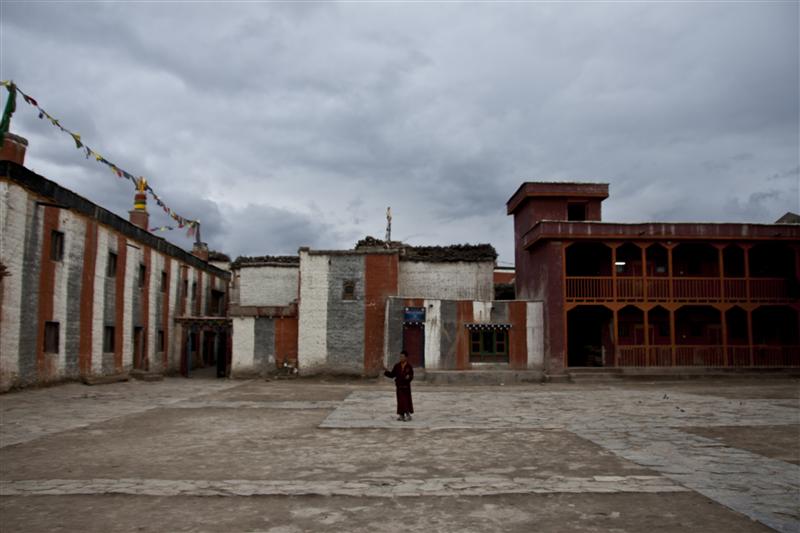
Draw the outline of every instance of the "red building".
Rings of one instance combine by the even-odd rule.
[[[524,182],[507,203],[507,212],[515,218],[516,298],[544,301],[545,370],[553,375],[572,367],[602,366],[611,367],[800,367],[800,224],[610,223],[601,221],[601,204],[608,196],[608,184]]]

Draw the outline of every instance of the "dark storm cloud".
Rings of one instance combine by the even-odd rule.
[[[386,205],[394,208],[393,235],[420,244],[492,241],[505,261],[513,259],[513,230],[503,204],[523,180],[603,181],[611,184],[611,196],[604,206],[605,220],[773,221],[788,210],[800,211],[798,192],[798,7],[797,3],[419,4],[247,3],[2,3],[2,78],[15,80],[93,147],[136,175],[146,175],[160,195],[183,216],[202,219],[204,241],[230,254],[294,253],[301,244],[321,248],[350,247],[363,234],[384,235]],[[132,192],[75,150],[69,139],[21,108],[13,128],[30,139],[29,165],[126,216]],[[170,222],[150,206],[154,226]],[[187,247],[190,240],[175,231],[166,236]]]

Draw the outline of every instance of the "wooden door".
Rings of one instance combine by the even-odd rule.
[[[424,326],[420,324],[405,324],[403,331],[403,348],[408,354],[408,360],[412,367],[424,367]]]

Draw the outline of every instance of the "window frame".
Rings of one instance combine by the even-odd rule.
[[[105,325],[103,332],[103,353],[115,353],[116,346],[115,345],[116,336],[115,325]]]
[[[118,255],[116,252],[109,250],[108,255],[106,269],[106,276],[110,278],[116,278],[118,270]]]
[[[471,363],[507,363],[509,360],[509,330],[505,328],[486,328],[488,329],[468,330],[469,338],[469,358]],[[491,349],[486,349],[487,341],[488,338]]]
[[[64,233],[56,229],[51,230],[50,253],[50,259],[54,261],[59,262],[63,261],[64,249]]]
[[[44,353],[57,354],[59,353],[60,343],[60,323],[56,321],[45,321],[44,325],[43,348]]]

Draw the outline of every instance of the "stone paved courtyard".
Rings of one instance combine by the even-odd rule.
[[[400,423],[392,416],[394,396],[390,382],[305,380],[264,382],[177,378],[154,383],[132,382],[90,387],[74,384],[0,395],[0,531],[235,531],[268,532],[333,531],[625,531],[800,531],[800,387],[796,380],[780,379],[495,387],[414,386],[415,420]]]

